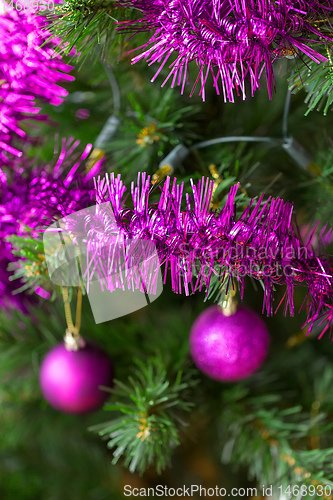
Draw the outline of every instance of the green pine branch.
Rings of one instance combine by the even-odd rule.
[[[67,45],[65,53],[73,55],[73,48],[76,52],[74,56],[82,58],[94,52],[96,53],[96,48],[100,49],[102,58],[106,59],[114,55],[114,51],[118,52],[122,45],[120,37],[116,33],[115,24],[120,18],[123,20],[129,18],[130,9],[121,8],[114,0],[68,0],[56,6],[55,12],[49,15],[50,24],[49,29],[56,36],[61,38]]]
[[[152,87],[148,93],[129,93],[124,104],[124,110],[120,115],[122,121],[115,136],[105,147],[105,149],[117,171],[121,172],[123,178],[132,177],[135,172],[146,171],[153,174],[158,168],[159,164],[168,153],[181,142],[187,144],[194,141],[199,141],[199,128],[197,123],[199,117],[199,107],[195,104],[184,105],[180,97],[176,96],[172,88],[162,92],[162,96],[159,87]]]
[[[11,273],[10,280],[20,282],[17,289],[12,294],[16,294],[25,292],[32,295],[39,286],[49,295],[49,300],[53,301],[58,297],[62,296],[62,287],[53,283],[50,279],[44,251],[43,237],[10,235],[6,239],[12,243],[13,247],[12,254],[19,257],[18,260],[8,264],[8,271]],[[69,300],[71,300],[75,287],[69,287]],[[27,227],[26,234],[33,232]],[[83,293],[85,296],[85,288],[82,286]]]
[[[306,117],[313,110],[323,111],[325,117],[333,104],[333,76],[332,53],[332,44],[328,44],[325,46],[317,49],[321,54],[329,60],[326,62],[322,62],[319,64],[307,57],[306,63],[299,69],[297,69],[294,75],[290,80],[290,88],[293,93],[297,93],[300,89],[305,89],[307,95],[304,102],[308,104],[308,109],[305,114]]]
[[[189,399],[190,388],[196,383],[192,378],[190,371],[185,375],[179,370],[172,382],[168,377],[161,358],[150,358],[146,366],[142,361],[136,360],[137,367],[134,371],[134,376],[129,378],[128,386],[116,379],[115,386],[112,392],[115,403],[111,405],[106,405],[105,410],[116,412],[119,416],[108,422],[92,428],[91,430],[97,431],[108,440],[108,447],[113,449],[113,459],[112,463],[116,464],[122,458],[123,464],[132,472],[138,471],[142,475],[150,465],[154,465],[159,474],[170,462],[173,449],[180,444],[180,429],[186,425],[183,414],[189,411],[194,404]]]
[[[222,457],[224,463],[234,463],[248,467],[249,478],[276,487],[280,484],[285,491],[290,486],[312,485],[333,486],[333,442],[331,437],[333,426],[332,419],[333,401],[330,389],[333,379],[333,370],[328,359],[321,358],[316,361],[306,375],[299,371],[306,358],[311,357],[312,351],[305,344],[298,353],[299,361],[292,371],[300,374],[291,381],[289,372],[276,374],[262,373],[261,382],[258,377],[255,384],[239,384],[225,391],[222,398],[221,426],[224,438]],[[286,363],[289,356],[297,356],[297,349],[286,355]],[[302,498],[311,498],[312,487]]]
[[[12,273],[10,280],[20,280],[20,286],[15,290],[14,294],[25,292],[33,294],[37,287],[41,287],[49,292],[53,301],[60,293],[61,289],[50,282],[44,251],[44,247],[42,238],[13,235],[6,239],[11,242],[13,246],[13,254],[19,257],[19,260],[9,264],[8,271]],[[28,228],[26,228],[26,234],[32,231]]]

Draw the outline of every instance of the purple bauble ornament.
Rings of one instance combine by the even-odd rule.
[[[260,367],[267,355],[269,343],[269,336],[265,324],[258,314],[245,307],[239,307],[233,315],[225,316],[219,306],[211,306],[200,315],[193,324],[190,335],[190,349],[193,360],[199,369],[212,379],[228,382],[240,380],[251,375]]]
[[[113,365],[108,355],[99,347],[86,341],[84,348],[74,351],[68,350],[64,343],[57,346],[50,351],[43,360],[40,373],[40,385],[45,399],[54,407],[63,412],[73,414],[80,414],[92,411],[101,407],[108,396],[108,393],[99,389],[99,386],[107,386],[109,387],[113,385]]]

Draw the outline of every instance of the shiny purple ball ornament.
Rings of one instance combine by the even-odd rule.
[[[240,306],[232,315],[224,315],[220,306],[211,306],[198,316],[192,327],[190,335],[190,351],[195,364],[204,374],[213,379],[225,382],[234,382],[248,377],[258,370],[266,358],[269,345],[269,335],[265,324],[259,315],[246,307]]]
[[[98,387],[103,386],[111,387],[113,384],[113,365],[108,355],[98,346],[89,342],[84,341],[80,338],[81,342],[80,347],[75,350],[67,344],[63,343],[53,348],[46,356],[43,361],[40,372],[40,384],[42,392],[45,398],[54,408],[65,413],[74,414],[83,414],[96,410],[101,407],[109,395],[106,391],[102,390]]]

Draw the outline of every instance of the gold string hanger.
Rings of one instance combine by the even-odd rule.
[[[85,346],[85,342],[79,334],[80,329],[81,325],[82,303],[82,287],[80,286],[78,287],[77,298],[76,313],[75,326],[73,322],[70,305],[69,299],[68,288],[63,286],[62,291],[63,299],[64,303],[65,315],[67,326],[66,333],[64,339],[65,345],[68,350],[72,351],[76,351]]]

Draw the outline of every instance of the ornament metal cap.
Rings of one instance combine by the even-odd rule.
[[[236,313],[237,311],[238,305],[238,301],[232,296],[228,296],[230,297],[226,297],[226,302],[224,301],[219,302],[218,304],[220,307],[223,315],[228,317]]]
[[[83,338],[77,333],[76,333],[69,329],[66,329],[66,333],[64,337],[64,342],[65,346],[68,351],[77,351],[85,347],[86,344]]]
[[[227,317],[232,315],[236,313],[237,311],[238,302],[236,298],[235,297],[236,293],[236,289],[233,282],[230,290],[229,293],[225,293],[223,297],[218,303],[218,305],[221,309],[222,314]],[[221,288],[223,288],[226,282],[226,277],[223,281]]]

